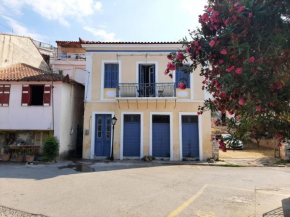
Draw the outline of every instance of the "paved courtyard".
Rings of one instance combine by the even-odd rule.
[[[168,165],[160,163],[139,163],[127,161],[129,162],[101,163],[87,163],[87,165],[76,165],[72,166],[73,162],[66,162],[48,165],[35,165],[31,166],[11,163],[0,163],[0,206],[30,213],[48,216],[70,217],[77,216],[156,216],[225,217],[239,217],[272,216],[273,212],[277,216],[282,216],[282,203],[289,204],[290,196],[290,167],[228,167],[185,165]],[[79,172],[74,170],[84,171]]]

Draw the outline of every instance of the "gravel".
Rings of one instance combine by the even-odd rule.
[[[0,217],[45,217],[44,215],[36,214],[32,214],[17,210],[4,207],[0,206]]]

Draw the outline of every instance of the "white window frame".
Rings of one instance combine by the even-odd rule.
[[[119,70],[118,75],[119,73],[118,83],[121,83],[122,67],[121,60],[104,60],[102,61],[101,72],[101,95],[100,99],[103,101],[112,101],[112,99],[105,99],[104,96],[104,87],[105,71],[105,64],[118,64],[119,66]],[[115,101],[114,99],[113,101]]]

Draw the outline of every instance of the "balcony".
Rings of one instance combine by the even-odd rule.
[[[175,83],[119,83],[118,85],[117,83],[116,93],[116,97],[120,99],[120,98],[124,98],[128,99],[133,98],[175,98],[176,96],[176,88]]]
[[[86,60],[86,56],[85,53],[57,53],[56,55],[56,59],[58,60],[73,61],[84,61]]]

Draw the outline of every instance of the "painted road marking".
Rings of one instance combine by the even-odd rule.
[[[200,210],[197,212],[197,216],[200,217],[216,217],[215,213],[211,212],[205,212]]]
[[[207,188],[208,184],[205,184],[196,194],[177,208],[177,209],[170,213],[167,217],[174,217],[184,210],[184,209],[197,199],[203,192],[206,188]]]

